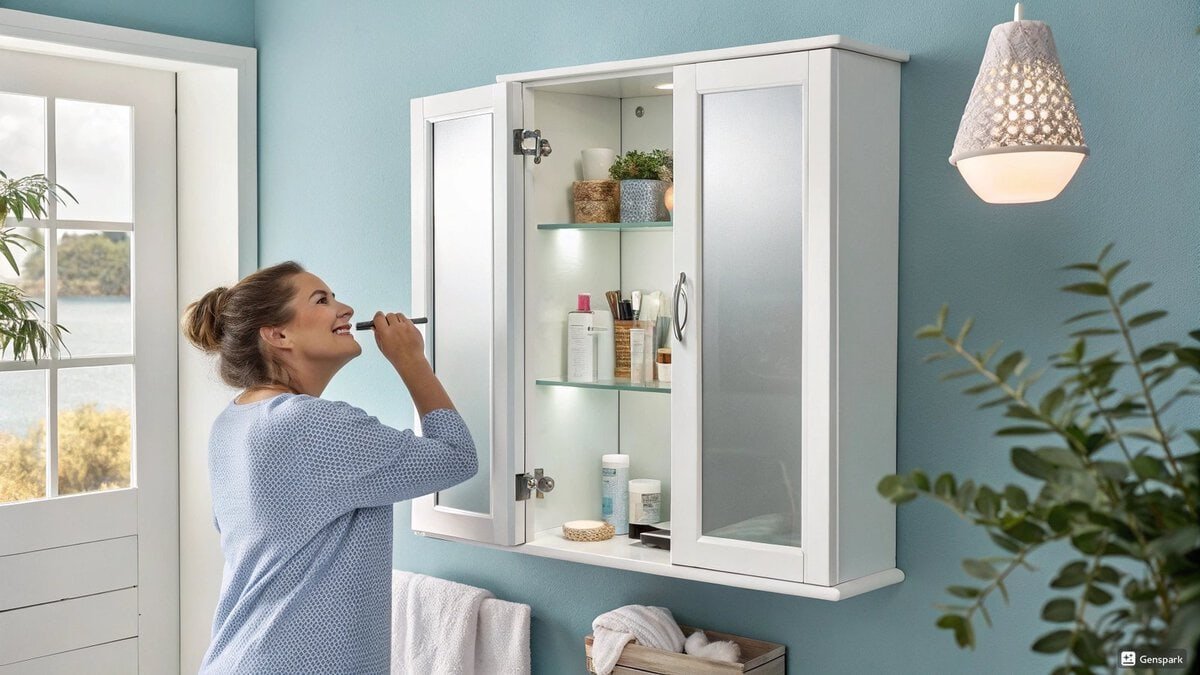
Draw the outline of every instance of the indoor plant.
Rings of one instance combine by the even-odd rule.
[[[633,150],[618,156],[609,171],[611,178],[620,181],[620,222],[643,222],[666,221],[670,219],[664,200],[665,193],[672,180],[673,160],[670,150],[657,149],[649,152]]]
[[[60,325],[47,323],[38,317],[37,310],[42,308],[41,304],[29,298],[16,286],[0,282],[0,356],[6,355],[11,348],[12,359],[31,359],[35,362],[45,354],[52,343],[62,344],[61,332],[67,330]],[[40,247],[40,243],[4,226],[10,212],[20,222],[28,215],[37,218],[45,218],[50,199],[65,203],[57,191],[61,191],[74,200],[74,196],[63,186],[51,183],[42,173],[12,180],[0,170],[0,254],[18,276],[20,272],[13,250],[27,251],[27,246]]]
[[[998,344],[976,353],[966,346],[972,320],[951,333],[944,306],[933,324],[921,328],[916,337],[936,341],[941,349],[926,360],[955,359],[966,365],[942,377],[975,379],[963,393],[989,396],[980,408],[1001,407],[1010,422],[996,432],[998,436],[1031,440],[1010,450],[1012,465],[1038,485],[1034,495],[1014,484],[993,487],[943,474],[933,481],[922,470],[882,478],[877,490],[892,502],[902,503],[922,495],[945,505],[967,521],[984,529],[1003,554],[963,561],[964,571],[979,582],[947,587],[958,603],[943,606],[936,626],[952,630],[959,647],[974,647],[973,620],[978,613],[990,626],[986,603],[997,589],[1007,602],[1006,578],[1019,567],[1035,570],[1026,560],[1032,552],[1051,543],[1067,542],[1080,557],[1063,566],[1049,583],[1055,594],[1042,608],[1042,619],[1062,626],[1036,639],[1031,648],[1040,653],[1064,653],[1064,662],[1054,673],[1087,673],[1115,668],[1120,646],[1190,648],[1193,659],[1200,632],[1200,527],[1198,523],[1200,426],[1195,420],[1196,375],[1200,370],[1200,330],[1193,330],[1180,342],[1166,341],[1139,347],[1133,333],[1167,315],[1159,309],[1128,315],[1128,304],[1151,287],[1146,281],[1118,289],[1117,278],[1130,262],[1104,263],[1111,245],[1094,261],[1067,267],[1088,277],[1061,290],[1097,301],[1099,306],[1067,319],[1068,324],[1085,326],[1071,334],[1075,342],[1049,360],[1059,382],[1041,386],[1037,397],[1030,391],[1041,372],[1026,373],[1030,360],[1018,350],[1001,356]],[[1096,341],[1115,341],[1116,350],[1093,351]],[[1191,427],[1178,430],[1172,421]]]

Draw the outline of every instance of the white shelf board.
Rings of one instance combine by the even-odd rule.
[[[637,572],[789,595],[835,601],[847,598],[900,582],[905,578],[903,572],[895,568],[882,571],[830,587],[814,585],[671,564],[669,551],[646,546],[622,534],[604,542],[576,542],[565,539],[559,527],[538,532],[533,540],[510,549],[526,554]]]

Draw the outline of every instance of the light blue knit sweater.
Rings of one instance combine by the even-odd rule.
[[[212,641],[199,672],[206,674],[385,674],[389,672],[393,503],[448,488],[477,473],[476,449],[460,414],[448,408],[428,412],[421,420],[422,436],[389,427],[353,405],[304,395],[285,394],[250,404],[230,403],[213,424],[208,452],[214,516],[225,561],[220,599],[213,622]]]

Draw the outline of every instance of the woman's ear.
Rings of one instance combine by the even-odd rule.
[[[260,327],[260,337],[268,344],[278,349],[289,349],[293,346],[290,337],[285,334],[282,328],[270,326]]]

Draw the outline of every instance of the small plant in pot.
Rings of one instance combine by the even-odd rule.
[[[14,285],[0,282],[0,357],[9,355],[16,360],[31,359],[36,362],[47,353],[52,343],[62,345],[61,333],[67,330],[59,325],[52,325],[42,320],[38,315],[41,304],[27,297],[21,289]],[[27,251],[29,247],[41,247],[38,241],[15,232],[13,228],[6,228],[5,223],[10,212],[20,222],[27,216],[44,219],[51,199],[65,204],[58,190],[75,199],[67,189],[50,182],[42,173],[12,180],[0,170],[0,255],[16,275],[21,274],[13,250]]]
[[[666,206],[664,196],[673,179],[673,158],[670,150],[657,149],[649,152],[632,150],[617,157],[609,172],[612,179],[620,181],[621,206],[620,211],[621,222],[650,222],[671,220]]]

